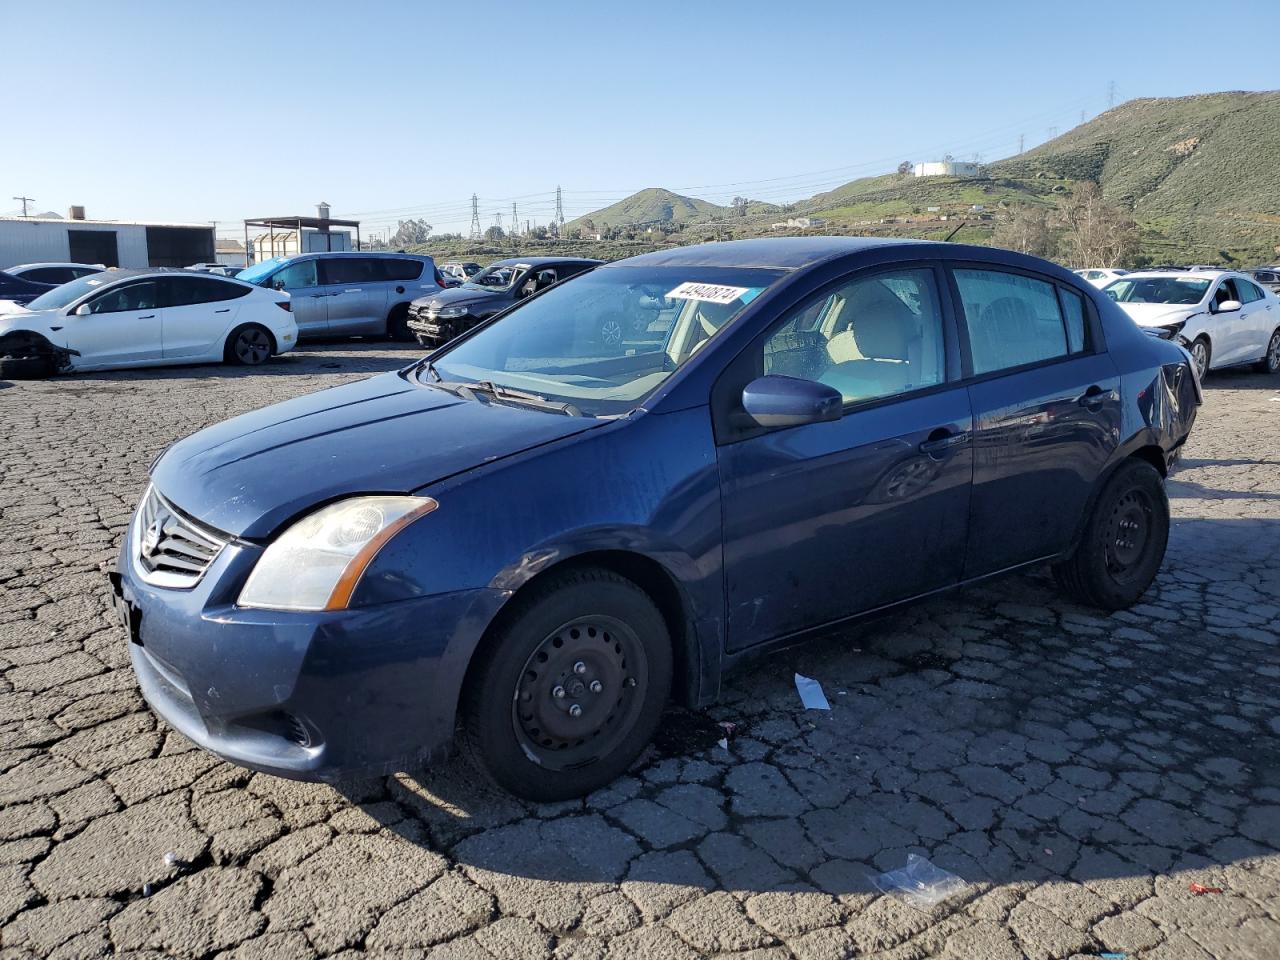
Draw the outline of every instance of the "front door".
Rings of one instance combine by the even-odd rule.
[[[328,329],[331,334],[371,334],[384,332],[386,291],[380,264],[376,258],[353,256],[336,256],[320,260],[321,279],[328,297]]]
[[[291,261],[271,276],[269,287],[290,293],[290,307],[299,331],[299,336],[320,337],[328,333],[328,304],[329,292],[320,284],[317,272],[317,262],[314,258]]]
[[[948,336],[935,268],[922,266],[851,276],[791,312],[752,348],[751,374],[776,374],[817,380],[839,389],[846,401],[842,420],[749,433],[720,444],[718,455],[722,490],[728,647],[737,650],[955,584],[961,576],[967,530],[972,459],[969,442],[972,421],[966,389],[948,382]]]
[[[978,266],[954,270],[967,336],[966,372],[974,378],[969,390],[975,422],[973,494],[964,577],[974,578],[1062,552],[1070,546],[1099,475],[1118,443],[1122,412],[1119,374],[1109,354],[1094,350],[1100,341],[1095,319],[1079,294],[1046,278]]]
[[[162,339],[163,311],[158,305],[157,280],[150,278],[113,287],[87,302],[90,314],[66,316],[65,336],[68,348],[80,354],[73,358],[73,365],[80,368],[125,365],[157,360],[162,357]]]

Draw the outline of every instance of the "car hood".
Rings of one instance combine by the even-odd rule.
[[[469,306],[505,299],[505,293],[498,291],[490,292],[459,288],[442,289],[440,292],[419,298],[414,301],[414,306],[439,309],[448,306]]]
[[[1142,326],[1161,326],[1177,322],[1202,311],[1198,305],[1176,305],[1153,303],[1119,303],[1118,305],[1137,323]]]
[[[52,311],[32,311],[11,301],[0,301],[0,335],[16,330],[35,330],[44,333],[48,333],[48,316]]]
[[[291,400],[228,420],[175,443],[153,467],[152,480],[164,496],[195,519],[223,532],[250,539],[267,537],[282,524],[321,504],[349,495],[368,493],[408,493],[455,474],[600,425],[605,421],[467,400],[391,373]]]

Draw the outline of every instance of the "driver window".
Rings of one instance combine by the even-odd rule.
[[[1234,281],[1229,278],[1222,281],[1214,295],[1214,301],[1215,307],[1220,307],[1223,303],[1233,300],[1240,301],[1236,291]]]
[[[157,302],[156,282],[152,279],[114,288],[89,303],[90,314],[128,312],[155,309]]]
[[[901,394],[944,382],[945,376],[943,324],[933,270],[927,269],[891,271],[851,282],[798,308],[763,344],[762,372],[814,380],[838,389],[847,403]]]
[[[301,288],[317,286],[316,260],[305,260],[286,265],[272,276],[271,285],[273,289],[293,290]]]

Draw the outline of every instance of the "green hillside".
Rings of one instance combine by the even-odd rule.
[[[1023,154],[990,164],[981,178],[917,177],[897,173],[861,178],[783,208],[753,201],[742,217],[732,208],[652,187],[567,225],[571,231],[589,221],[596,227],[623,228],[660,222],[672,225],[668,239],[683,242],[765,233],[783,216],[803,215],[822,219],[822,233],[876,233],[928,237],[946,236],[958,221],[968,223],[960,237],[970,242],[989,242],[995,227],[1012,208],[1029,205],[1055,209],[1078,181],[1097,181],[1106,200],[1128,211],[1140,227],[1144,260],[1252,263],[1274,259],[1280,251],[1280,91],[1218,93],[1179,98],[1144,99],[1127,102]]]

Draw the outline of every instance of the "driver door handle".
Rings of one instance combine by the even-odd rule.
[[[960,445],[967,444],[971,437],[970,432],[966,431],[951,433],[941,436],[935,436],[940,431],[935,431],[931,438],[920,443],[918,449],[923,453],[931,455],[945,452]]]
[[[147,315],[139,316],[138,319],[151,319],[155,317],[155,315],[154,314],[151,314]]]
[[[357,293],[362,292],[362,288],[349,288],[342,291],[344,293]]]

